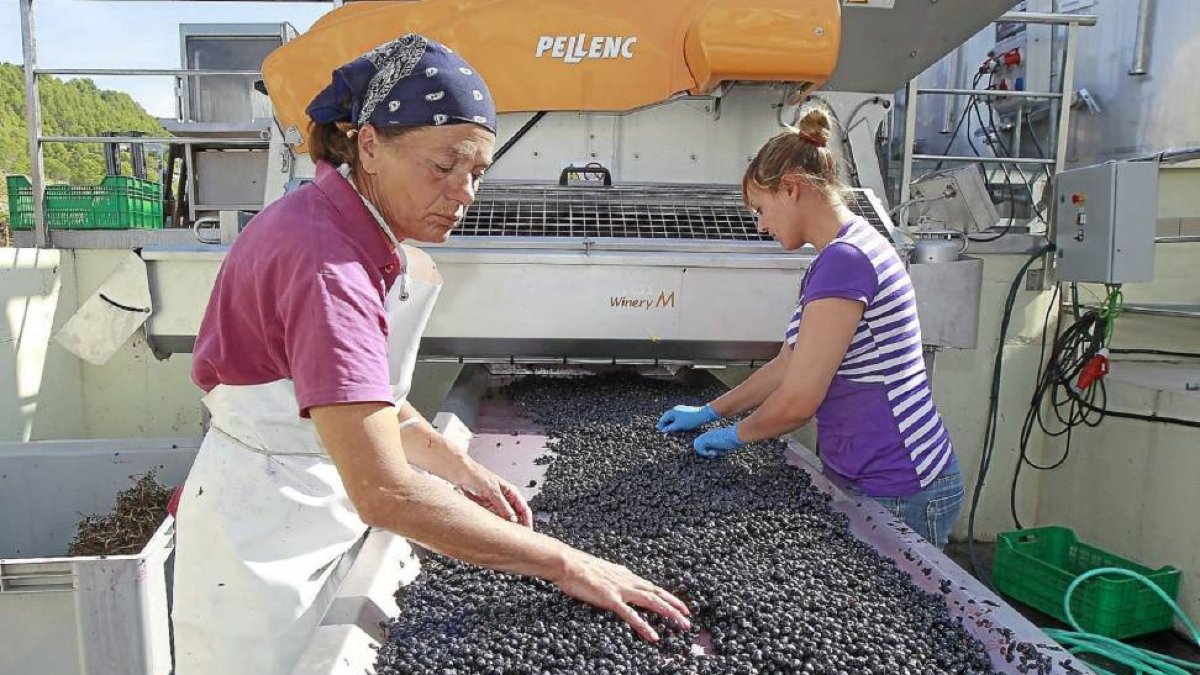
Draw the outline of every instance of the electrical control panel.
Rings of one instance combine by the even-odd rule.
[[[1127,162],[1112,162],[1065,171],[1056,177],[1054,183],[1055,214],[1054,219],[1058,279],[1069,282],[1120,283],[1151,281],[1153,273],[1158,196],[1158,166],[1156,162]]]
[[[1001,90],[1048,92],[1051,85],[1051,50],[1052,26],[1001,21],[996,23],[996,40],[988,66],[991,70],[990,88]],[[1041,101],[1009,97],[996,97],[991,102],[996,111],[1002,115],[1014,111],[1019,104],[1027,111],[1045,104]],[[1026,0],[1015,7],[1013,11],[1044,12],[1053,12],[1051,0]]]

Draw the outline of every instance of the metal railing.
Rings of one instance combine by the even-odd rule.
[[[261,138],[214,138],[127,136],[81,136],[43,135],[39,85],[39,77],[51,75],[66,76],[169,76],[179,78],[222,76],[262,76],[259,70],[229,70],[170,68],[135,68],[115,69],[93,68],[38,68],[37,63],[37,49],[33,0],[19,0],[19,10],[21,17],[22,45],[26,114],[29,132],[28,137],[34,221],[34,246],[47,248],[52,244],[44,213],[45,169],[43,146],[48,143],[117,143],[193,145],[218,142],[222,146],[261,146],[267,141],[265,133]],[[343,0],[298,0],[304,2],[326,3],[338,8]],[[190,162],[190,153],[185,153],[185,159]],[[189,176],[193,176],[192,167],[188,166]]]
[[[1009,12],[996,20],[1000,22],[1066,26],[1064,67],[1060,79],[1059,91],[1027,91],[962,88],[918,88],[915,79],[906,84],[905,135],[899,203],[910,203],[910,184],[913,178],[913,161],[928,161],[1012,165],[1037,165],[1051,167],[1055,175],[1063,170],[1066,156],[1077,45],[1079,26],[1094,26],[1098,18],[1094,15],[1018,12]],[[1012,98],[1049,101],[1054,107],[1057,118],[1054,156],[1050,158],[1038,157],[997,157],[919,154],[915,152],[915,142],[918,98],[927,95],[964,96],[984,98]],[[1020,134],[1023,106],[1018,106],[1014,134]],[[1019,137],[1012,154],[1019,154]]]

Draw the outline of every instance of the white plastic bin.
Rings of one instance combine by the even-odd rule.
[[[135,555],[96,557],[66,557],[66,550],[75,535],[77,523],[87,514],[111,512],[117,493],[134,485],[131,478],[155,469],[158,481],[167,487],[183,483],[201,443],[199,438],[0,443],[0,627],[0,675],[54,674],[59,675],[169,675],[172,664],[169,621],[169,562],[174,544],[174,520],[168,516],[142,551]]]

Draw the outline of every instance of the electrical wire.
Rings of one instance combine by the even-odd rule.
[[[1027,271],[1035,262],[1054,249],[1053,244],[1046,244],[1033,253],[1019,269],[1010,286],[1002,316],[999,339],[994,360],[987,421],[985,429],[979,467],[969,509],[967,541],[968,553],[975,576],[980,579],[988,579],[976,555],[974,532],[979,503],[990,467],[995,444],[998,425],[999,398],[1004,349],[1004,345],[1020,285]]]
[[[1019,157],[1019,148],[1010,149],[1003,139],[999,131],[995,116],[994,106],[988,101],[988,118],[991,132],[1006,157],[1013,158]],[[1030,204],[1041,221],[1046,222],[1045,215],[1039,206],[1035,196],[1033,180],[1026,176],[1019,163],[1012,166],[1021,178],[1022,183],[1025,187],[1030,199]],[[1048,165],[1042,165],[1043,170],[1047,171],[1047,177],[1050,177]],[[980,119],[981,127],[984,122]]]
[[[1073,428],[1079,424],[1098,424],[1100,419],[1093,419],[1073,407],[1062,416],[1055,388],[1062,385],[1069,386],[1091,358],[1093,352],[1088,352],[1065,366],[1063,354],[1078,354],[1081,337],[1085,332],[1077,327],[1091,324],[1077,322],[1065,333],[1062,328],[1061,313],[1053,331],[1055,337],[1052,351],[1048,360],[1045,349],[1047,337],[1050,333],[1050,318],[1058,304],[1061,287],[1056,286],[1043,320],[1042,337],[1036,383],[1022,428],[1018,445],[1019,455],[1010,485],[1009,499],[1010,515],[1017,528],[1024,529],[1017,511],[1017,491],[1022,468],[1026,465],[1038,470],[1053,470],[1063,465],[1070,455]],[[1029,456],[1029,448],[1035,426],[1049,437],[1067,436],[1063,453],[1056,461],[1046,465],[1037,464]],[[1055,402],[1053,409],[1061,427],[1057,429],[1049,428],[1042,416],[1047,395]],[[1094,319],[1097,315],[1093,314],[1089,319]]]
[[[970,103],[977,97],[974,95],[968,97],[968,102],[954,128],[950,133],[948,142],[940,154],[944,156],[949,155],[959,131],[968,118]],[[971,88],[975,89],[985,72],[980,71],[973,77]],[[945,161],[944,159],[938,162],[935,167],[934,172],[941,171]],[[915,101],[910,102],[906,100],[906,105],[915,105]],[[908,142],[912,142],[911,138]]]
[[[993,105],[987,103],[990,125],[985,123],[979,109],[982,102],[979,96],[973,94],[968,99],[963,111],[942,154],[948,154],[960,129],[966,124],[965,137],[973,153],[978,157],[983,157],[971,136],[971,125],[970,118],[973,113],[981,130],[987,133],[990,127],[990,136],[994,136],[1003,152],[1003,157],[1014,157],[998,133]],[[1012,210],[1005,226],[997,233],[989,235],[966,235],[970,241],[984,243],[997,240],[1010,233],[1015,224],[1015,210]],[[1046,223],[1045,216],[1036,200],[1032,183],[1019,166],[1014,167],[1029,195],[1031,205],[1041,220]],[[1016,204],[1016,195],[1012,171],[1007,164],[1001,164],[1001,170],[1004,175],[1010,203]],[[975,89],[985,74],[989,75],[989,89],[994,75],[987,70],[985,63],[973,78],[971,88]],[[944,160],[936,164],[936,170],[941,170]],[[1035,137],[1035,142],[1041,151],[1040,143]],[[999,156],[993,150],[993,156]]]
[[[1039,159],[1046,159],[1050,156],[1043,147],[1033,126],[1030,115],[1024,115],[1023,121],[1027,129],[1037,151]],[[1043,165],[1042,168],[1044,172],[1047,182],[1053,180],[1053,172],[1050,165]],[[1043,190],[1043,202],[1047,197],[1050,192]],[[1043,222],[1048,222],[1043,218]]]
[[[965,122],[966,128],[964,135],[970,148],[976,157],[982,157],[971,135],[971,123],[970,118],[973,111],[977,113],[979,99],[977,95],[971,95],[967,100],[962,114],[951,135],[950,140],[942,153],[944,155],[948,154],[959,131]],[[1015,223],[1015,215],[1010,211],[1010,217],[1007,223],[998,234],[983,236],[966,234],[967,239],[973,242],[984,243],[997,240],[1006,235],[1010,232]],[[1007,167],[1002,165],[1009,191],[1009,200],[1015,202],[1015,197]],[[982,67],[973,78],[971,88],[975,89],[986,72]],[[937,163],[936,170],[941,170],[944,160]],[[984,126],[980,117],[981,127]]]
[[[966,235],[971,242],[984,243],[998,240],[1009,233],[1015,225],[1015,208],[1010,206],[1010,215],[1007,222],[1000,232],[992,235]],[[1010,171],[1004,163],[1000,165],[1005,177],[1005,185],[1007,189],[1010,203],[1015,205],[1016,195],[1013,185]],[[980,124],[981,129],[986,132],[986,127],[983,123],[982,117],[978,111],[979,99],[972,95],[964,112],[968,114],[974,113]],[[968,117],[965,135],[969,146],[974,154],[978,157],[982,156],[971,135],[971,123]]]
[[[977,95],[970,95],[958,120],[950,134],[946,145],[940,154],[944,156],[949,155],[960,130],[966,125],[965,137],[971,149],[978,158],[982,156],[971,137],[971,130],[970,117],[972,112],[977,110],[979,99]],[[1011,230],[1015,223],[1015,215],[1011,215],[1007,223],[997,234],[983,236],[966,234],[968,241],[983,243],[994,241],[1008,234]],[[981,67],[976,73],[972,80],[971,89],[976,88],[987,71]],[[1002,167],[1006,174],[1006,181],[1009,185],[1010,200],[1015,200],[1015,193],[1013,193],[1007,167]],[[933,173],[941,171],[946,159],[941,159],[935,166]],[[982,127],[982,117],[980,117]]]
[[[1082,400],[1075,394],[1076,401],[1087,410],[1116,418],[1175,425],[1191,428],[1200,428],[1200,421],[1153,414],[1134,413],[1125,411],[1113,410],[1106,406],[1096,407],[1092,401]],[[1113,349],[1109,353],[1116,353],[1161,355],[1185,358],[1200,358],[1200,353],[1165,350],[1147,349]],[[1078,284],[1072,283],[1072,312],[1077,321],[1081,317]],[[1073,395],[1073,390],[1068,389],[1068,394]]]
[[[1080,404],[1080,406],[1092,412],[1098,413],[1105,417],[1110,417],[1155,423],[1167,424],[1192,428],[1200,428],[1200,420],[1195,420],[1152,414],[1135,413],[1115,410],[1106,407],[1097,407],[1092,403],[1081,398],[1075,393],[1068,389],[1068,394]]]
[[[1099,358],[1107,359],[1116,319],[1119,315],[1123,297],[1120,285],[1106,285],[1107,294],[1100,307],[1080,314],[1078,310],[1078,286],[1072,284],[1073,320],[1064,328],[1061,312],[1055,330],[1054,345],[1047,359],[1044,342],[1049,329],[1049,310],[1044,319],[1037,380],[1023,425],[1019,442],[1019,458],[1010,483],[1009,504],[1011,518],[1018,529],[1024,528],[1017,512],[1017,491],[1022,470],[1025,465],[1037,470],[1054,470],[1069,458],[1073,429],[1079,426],[1098,427],[1106,418],[1111,417],[1200,428],[1200,421],[1113,410],[1107,406],[1107,391],[1102,376],[1091,382],[1085,382],[1088,369],[1097,367]],[[1035,428],[1039,429],[1048,437],[1066,436],[1064,451],[1059,459],[1047,465],[1038,464],[1029,457],[1029,449]],[[1048,409],[1053,415],[1054,423],[1049,424],[1043,413]],[[1058,288],[1049,308],[1057,307]]]
[[[986,102],[988,113],[988,123],[984,122],[983,117],[978,108],[980,103],[976,101],[971,107],[979,124],[981,129],[985,134],[985,138],[994,138],[995,144],[989,143],[992,148],[992,154],[996,156],[995,145],[998,144],[1005,158],[1016,158],[1017,154],[1010,150],[999,132],[996,121],[994,107],[990,102]],[[1010,170],[1008,164],[1001,164],[1001,169],[1004,173],[1011,203],[1015,208],[1016,196],[1012,172],[1016,172],[1029,197],[1030,204],[1039,219],[1046,223],[1045,215],[1038,204],[1035,196],[1033,183],[1018,163],[1014,164]],[[1010,227],[1015,216],[1010,211]],[[976,150],[972,142],[971,147]]]

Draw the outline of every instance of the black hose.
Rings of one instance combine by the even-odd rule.
[[[1054,249],[1053,244],[1046,244],[1033,253],[1018,271],[1010,287],[1006,300],[994,362],[991,390],[989,397],[989,409],[978,473],[972,496],[968,519],[968,554],[976,577],[984,580],[988,579],[977,558],[974,546],[975,541],[974,532],[978,506],[990,467],[991,455],[995,445],[995,438],[998,425],[998,409],[1004,346],[1016,299],[1021,283],[1032,264]]]
[[[510,137],[494,154],[492,159],[493,164],[498,161],[512,147],[546,115],[548,111],[539,111]]]

